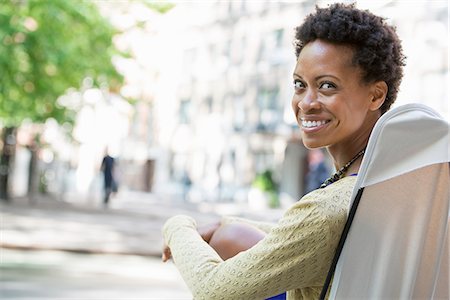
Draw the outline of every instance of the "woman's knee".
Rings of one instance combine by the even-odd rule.
[[[252,247],[262,239],[265,237],[265,233],[253,226],[241,223],[233,223],[225,225],[218,228],[212,237],[210,241],[210,246],[214,248],[223,259],[227,259],[234,256],[240,252],[247,250]]]

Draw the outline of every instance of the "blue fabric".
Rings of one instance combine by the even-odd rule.
[[[318,189],[325,180],[329,177],[330,171],[326,164],[322,162],[312,167],[311,168],[306,175],[305,186],[305,191],[304,193],[306,194],[314,190]]]
[[[286,300],[286,293],[283,293],[278,295],[265,299],[268,300]]]

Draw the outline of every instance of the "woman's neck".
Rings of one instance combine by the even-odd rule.
[[[364,142],[349,144],[351,146],[344,149],[338,149],[331,147],[327,148],[327,149],[333,160],[333,163],[336,170],[340,169],[348,163],[364,149],[366,149],[368,137]],[[359,167],[362,157],[362,156],[354,161],[348,171],[355,169],[355,165]]]
[[[361,156],[350,166],[345,175],[348,176],[354,174],[358,174],[360,166],[361,166],[362,159],[363,157]]]
[[[362,125],[358,131],[353,134],[337,144],[331,145],[327,147],[328,152],[333,159],[334,167],[338,170],[343,166],[344,166],[362,150],[366,148],[369,141],[369,138],[373,128],[381,115],[379,111],[368,113],[365,121]],[[349,171],[353,171],[358,170],[361,163],[361,158],[357,159],[349,170]]]
[[[338,170],[345,165],[350,161],[362,150],[366,148],[370,135],[375,124],[380,116],[380,114],[373,113],[368,115],[365,124],[363,124],[359,131],[354,134],[350,136],[345,140],[340,142],[340,143],[328,146],[327,149],[333,160],[333,163],[337,171]],[[362,159],[362,157],[360,157],[352,164],[347,173],[348,174],[352,174],[349,172],[357,173]]]

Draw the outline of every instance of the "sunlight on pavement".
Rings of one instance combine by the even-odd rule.
[[[57,251],[21,251],[6,249],[0,249],[1,253],[0,278],[2,282],[0,292],[2,299],[43,299],[54,300],[75,299],[79,300],[110,299],[191,299],[192,297],[175,267],[172,263],[163,264],[158,258],[126,255],[115,255],[97,254],[93,255],[79,254]]]

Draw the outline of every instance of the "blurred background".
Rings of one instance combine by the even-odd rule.
[[[295,27],[318,5],[324,6],[335,1],[194,1],[106,0],[102,1],[62,0],[0,0],[0,118],[1,278],[0,295],[5,299],[113,299],[189,299],[189,293],[172,264],[162,265],[157,258],[161,241],[160,228],[166,218],[177,213],[188,213],[206,222],[226,213],[275,220],[283,210],[319,184],[334,170],[323,151],[308,151],[302,144],[290,103],[293,92],[292,80],[295,58],[292,42]],[[415,102],[426,104],[450,121],[448,77],[448,1],[380,1],[356,1],[357,6],[387,18],[388,23],[396,26],[407,58],[403,82],[395,106]],[[106,173],[113,179],[105,188]],[[105,163],[105,154],[114,159]]]

